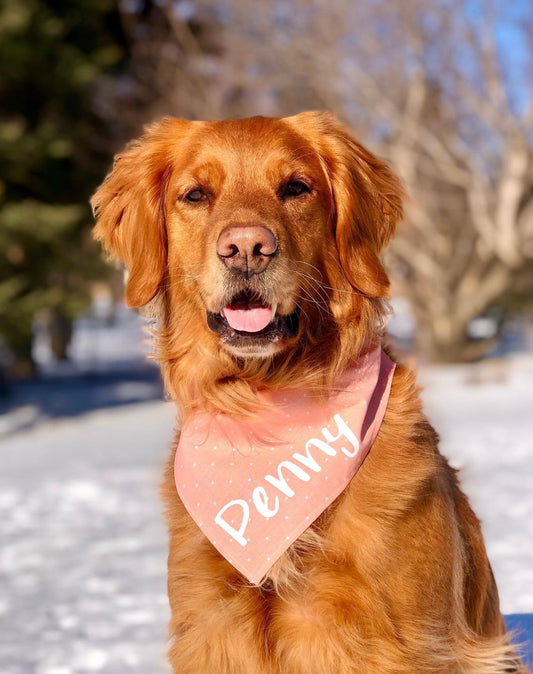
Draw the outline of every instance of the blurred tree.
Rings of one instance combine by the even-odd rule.
[[[206,119],[226,116],[225,97],[236,95],[233,91],[227,92],[226,82],[231,90],[234,84],[234,77],[227,73],[228,63],[223,50],[225,26],[214,2],[212,6],[187,0],[139,0],[132,3],[126,2],[119,3],[121,22],[130,57],[128,72],[122,77],[118,88],[116,81],[109,79],[102,89],[102,94],[99,98],[101,115],[114,125],[120,117],[121,132],[127,139],[137,134],[145,123],[165,115],[174,115],[189,119]]]
[[[15,370],[22,374],[33,373],[32,324],[37,312],[46,308],[52,325],[53,345],[57,357],[65,357],[71,321],[88,303],[87,280],[103,271],[98,251],[91,243],[88,231],[92,220],[87,204],[91,191],[100,180],[109,159],[110,132],[95,112],[95,101],[101,75],[117,73],[123,64],[126,52],[117,8],[112,0],[3,0],[0,6],[0,155],[2,159],[0,173],[0,342],[15,355]]]
[[[262,62],[254,70],[268,75],[273,103],[289,112],[300,106],[315,105],[335,109],[367,139],[373,141],[376,151],[388,157],[405,180],[411,199],[407,212],[407,224],[401,229],[389,256],[397,290],[410,300],[417,323],[418,348],[433,360],[468,360],[478,358],[490,349],[504,321],[493,322],[497,334],[473,337],[471,330],[473,320],[506,303],[506,296],[520,297],[515,291],[529,281],[533,252],[533,97],[529,84],[533,79],[533,8],[528,2],[437,0],[432,3],[414,0],[394,4],[340,0],[327,10],[320,0],[293,3],[290,11],[274,1],[248,21],[278,26],[266,48],[239,47]],[[247,12],[245,4],[236,2],[240,12]]]
[[[417,323],[418,348],[424,355],[437,360],[471,360],[490,350],[504,321],[494,321],[495,335],[472,334],[473,320],[505,305],[511,294],[515,303],[531,294],[531,260],[533,256],[533,99],[530,84],[533,79],[533,8],[528,0],[506,3],[499,0],[407,0],[401,3],[307,0],[248,2],[244,0],[205,0],[201,2],[159,2],[160,30],[146,32],[137,43],[138,54],[150,55],[137,75],[154,96],[153,115],[163,111],[181,116],[210,118],[256,114],[288,115],[307,108],[329,108],[343,117],[376,152],[390,159],[403,178],[412,199],[408,205],[406,225],[401,228],[388,260],[397,289],[410,300]],[[219,29],[209,31],[211,49],[205,49],[205,32],[194,27],[209,24]]]
[[[529,278],[533,255],[533,96],[522,86],[533,77],[533,12],[530,5],[518,2],[513,9],[496,1],[460,3],[453,0],[441,1],[430,7],[416,0],[402,4],[386,34],[394,33],[393,44],[398,44],[404,66],[401,86],[387,88],[386,76],[381,84],[371,72],[358,71],[359,81],[365,85],[364,101],[382,123],[386,120],[390,126],[381,146],[400,171],[413,198],[408,213],[408,222],[392,248],[391,261],[398,288],[410,299],[418,325],[419,350],[435,360],[472,360],[480,357],[492,347],[504,325],[505,312],[498,310],[520,297]],[[500,317],[492,322],[494,333],[475,334],[475,319],[484,316]]]
[[[102,159],[123,140],[138,133],[142,124],[164,114],[195,118],[291,114],[308,108],[329,108],[344,118],[377,153],[389,158],[402,176],[411,195],[405,226],[401,228],[388,260],[398,290],[410,300],[418,326],[419,349],[434,360],[474,359],[487,351],[495,339],[471,335],[472,319],[495,312],[499,329],[511,297],[513,311],[531,295],[533,204],[533,101],[529,84],[533,79],[533,11],[528,0],[506,3],[501,0],[407,0],[401,3],[341,0],[263,0],[260,4],[237,0],[141,0],[119,3],[103,0],[5,0],[0,11],[0,94],[4,100],[0,120],[0,151],[3,157],[0,211],[0,332],[4,341],[24,359],[29,360],[32,318],[39,307],[55,309],[56,325],[60,327],[83,306],[85,278],[94,272],[97,258],[88,252],[86,197],[103,174]]]

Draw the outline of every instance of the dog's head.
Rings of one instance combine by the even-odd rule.
[[[204,122],[166,119],[149,128],[145,135],[117,156],[113,169],[92,200],[97,220],[95,234],[107,250],[124,262],[129,272],[125,298],[130,306],[141,307],[158,295],[166,309],[166,332],[193,333],[195,341],[238,362],[268,359],[303,340],[316,344],[324,333],[357,314],[357,303],[366,300],[375,307],[388,293],[388,279],[377,256],[391,236],[402,209],[402,192],[399,182],[386,165],[363,148],[332,116],[326,113],[306,113],[283,119],[265,118]]]

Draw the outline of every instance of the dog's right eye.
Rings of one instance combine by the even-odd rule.
[[[191,203],[199,203],[204,202],[208,200],[208,195],[202,190],[197,188],[192,190],[185,195],[185,200]]]
[[[312,191],[310,187],[305,183],[299,180],[290,180],[290,181],[282,185],[278,191],[278,196],[284,200],[290,198],[297,198],[310,193]]]

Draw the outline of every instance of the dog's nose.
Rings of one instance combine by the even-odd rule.
[[[247,275],[258,274],[264,271],[278,248],[276,237],[271,230],[264,226],[256,225],[248,226],[231,226],[226,228],[220,233],[217,243],[216,249],[219,257],[229,269]]]

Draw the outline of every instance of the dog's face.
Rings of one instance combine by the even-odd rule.
[[[293,345],[304,328],[312,332],[327,315],[334,321],[343,298],[336,295],[353,291],[372,298],[386,296],[389,283],[376,255],[388,239],[401,212],[401,188],[386,166],[357,144],[331,116],[321,113],[306,113],[285,119],[257,118],[216,122],[190,122],[168,119],[151,128],[143,138],[117,157],[113,171],[92,200],[98,220],[96,236],[125,263],[130,273],[126,294],[129,306],[141,306],[163,291],[172,312],[184,312],[202,333],[198,338],[215,339],[226,352],[237,359],[266,358]]]
[[[198,148],[193,154],[174,165],[167,195],[167,221],[169,281],[186,275],[194,276],[207,327],[217,334],[223,347],[238,358],[269,356],[286,346],[298,333],[303,288],[309,285],[310,277],[319,282],[323,273],[323,260],[334,243],[330,217],[332,205],[326,177],[312,148],[281,121],[251,119],[211,125],[192,134],[190,142]]]

